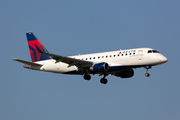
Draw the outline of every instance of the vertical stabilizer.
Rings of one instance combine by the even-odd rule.
[[[32,62],[36,62],[44,60],[53,59],[51,57],[40,53],[39,51],[38,53],[37,46],[41,51],[49,53],[48,52],[47,50],[43,45],[31,31],[30,33],[26,33],[27,38],[28,42],[29,49],[31,57]]]

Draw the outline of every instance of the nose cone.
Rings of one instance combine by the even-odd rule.
[[[159,57],[159,60],[163,63],[165,63],[169,60],[164,56],[163,55]]]

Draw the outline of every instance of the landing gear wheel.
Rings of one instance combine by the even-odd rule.
[[[86,80],[90,80],[91,78],[91,76],[86,74],[84,76],[85,81]]]
[[[148,73],[146,73],[145,76],[148,77],[151,75]]]
[[[107,84],[108,80],[104,78],[101,78],[100,82],[103,84]]]

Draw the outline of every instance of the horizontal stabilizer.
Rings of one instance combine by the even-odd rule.
[[[13,59],[12,60],[26,64],[30,65],[39,66],[43,66],[41,64],[30,62],[18,59],[15,58]]]

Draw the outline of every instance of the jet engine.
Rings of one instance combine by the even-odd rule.
[[[133,77],[134,73],[134,70],[132,69],[128,69],[126,70],[115,74],[115,76],[123,78],[128,78]]]
[[[107,63],[103,62],[101,63],[94,64],[94,65],[90,67],[91,72],[92,71],[99,72],[104,71],[108,71],[109,67],[109,65]]]

